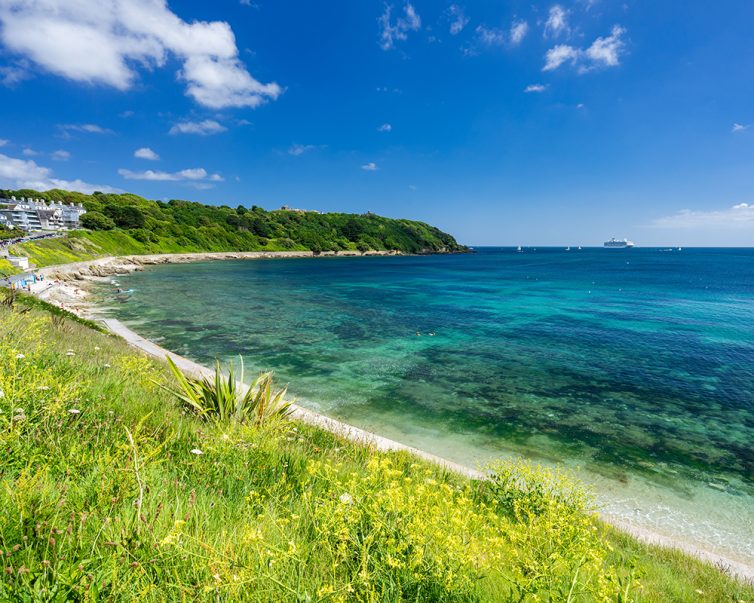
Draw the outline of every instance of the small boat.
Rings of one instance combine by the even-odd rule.
[[[569,246],[565,248],[565,251],[571,251],[571,247]]]
[[[518,246],[516,251],[519,253],[522,253],[523,251],[522,247],[520,246]]]

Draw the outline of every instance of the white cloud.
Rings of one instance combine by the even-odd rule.
[[[38,165],[35,161],[15,158],[0,154],[0,186],[7,188],[27,188],[44,191],[55,188],[77,191],[90,194],[95,191],[108,192],[121,192],[117,189],[106,185],[91,184],[80,180],[67,180],[55,178],[51,169]]]
[[[731,229],[750,228],[754,227],[754,204],[740,203],[723,210],[697,211],[686,209],[680,211],[675,214],[657,219],[652,222],[652,226],[657,228],[678,229]]]
[[[372,162],[369,162],[361,166],[361,169],[365,171],[377,171],[379,168],[376,163]]]
[[[22,154],[25,156],[30,157],[39,155],[39,153],[31,148],[27,147],[23,149]]]
[[[529,30],[529,24],[525,21],[516,21],[511,25],[510,34],[510,44],[515,47],[519,45],[523,40],[526,36]]]
[[[549,71],[554,70],[567,63],[577,67],[579,73],[585,73],[599,68],[614,67],[620,65],[620,57],[626,47],[622,37],[626,30],[622,26],[614,25],[609,36],[597,38],[588,48],[582,49],[563,44],[557,45],[546,52],[543,71]]]
[[[27,61],[20,61],[14,65],[6,65],[0,67],[0,81],[3,85],[11,87],[31,77],[29,70],[29,66]]]
[[[548,18],[545,24],[544,33],[545,37],[552,38],[558,37],[562,33],[567,33],[569,30],[567,19],[567,11],[557,4],[550,7]]]
[[[154,151],[150,148],[146,147],[142,147],[134,151],[134,157],[137,158],[154,161],[159,160],[159,155]]]
[[[226,127],[214,120],[207,119],[199,122],[193,122],[189,121],[185,122],[181,122],[173,125],[169,131],[170,135],[181,134],[211,135],[227,131]]]
[[[68,160],[71,156],[70,152],[63,150],[56,150],[51,154],[52,160],[64,161]]]
[[[5,139],[0,139],[0,147],[6,146],[9,142],[9,140]]]
[[[475,30],[479,42],[486,46],[502,46],[505,42],[505,35],[502,30],[495,28],[489,28],[484,25],[479,25]]]
[[[749,125],[743,125],[738,123],[734,123],[731,130],[732,133],[738,133],[746,130],[751,126]]]
[[[612,29],[610,36],[597,38],[586,51],[587,58],[591,61],[594,66],[618,66],[620,55],[624,48],[625,44],[622,39],[625,29],[615,24]]]
[[[542,71],[548,71],[556,69],[566,62],[576,62],[581,55],[582,51],[571,46],[567,45],[558,45],[548,50],[545,56],[546,61]]]
[[[384,123],[378,127],[376,131],[383,132],[391,132],[392,130],[392,125],[389,123]]]
[[[394,23],[391,21],[393,5],[386,5],[385,10],[378,20],[381,29],[380,33],[379,42],[380,47],[384,50],[389,50],[393,48],[396,41],[401,41],[406,40],[409,31],[416,31],[420,29],[421,25],[421,19],[411,4],[407,2],[404,7],[405,17],[398,17]]]
[[[236,107],[255,107],[267,100],[275,100],[283,91],[276,83],[263,84],[253,78],[239,58],[233,31],[228,23],[220,21],[184,21],[169,9],[165,0],[3,0],[0,4],[0,39],[10,51],[48,71],[74,81],[110,86],[120,90],[127,90],[134,85],[139,67],[150,69],[166,66],[171,55],[183,63],[177,77],[186,83],[186,93],[200,104],[213,108]]]
[[[171,172],[148,170],[136,172],[126,169],[119,169],[118,172],[123,178],[131,180],[162,181],[205,180],[208,176],[207,171],[203,168],[189,168],[175,172]]]
[[[306,145],[300,144],[293,144],[288,150],[288,154],[295,156],[300,156],[309,151],[316,149],[316,145],[312,145],[310,144]]]
[[[525,94],[526,93],[539,93],[544,92],[547,88],[547,86],[542,84],[532,84],[528,86],[524,89]]]
[[[113,134],[113,131],[95,124],[87,123],[89,124],[62,124],[58,126],[65,136],[69,136],[71,132],[99,134]]]
[[[469,18],[465,14],[463,8],[456,4],[452,4],[448,9],[447,13],[451,20],[449,31],[451,35],[457,35],[464,29],[469,22]]]

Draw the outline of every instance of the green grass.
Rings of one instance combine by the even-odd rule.
[[[308,251],[307,247],[302,245],[284,246],[275,239],[269,239],[266,245],[244,250],[229,248],[206,248],[199,245],[186,244],[182,245],[171,238],[165,238],[156,243],[143,243],[136,240],[125,231],[73,231],[66,237],[29,242],[15,245],[10,248],[12,254],[27,256],[35,266],[39,268],[94,259],[109,256],[138,255],[168,253],[186,253],[218,251]],[[9,269],[6,273],[16,273],[9,263],[0,259],[0,272],[6,272],[3,267],[6,263]]]
[[[17,267],[12,266],[8,260],[0,259],[0,278],[4,275],[12,275],[17,274],[21,272]]]
[[[754,590],[683,554],[644,545],[596,520],[589,511],[588,496],[568,478],[522,464],[497,466],[493,483],[475,483],[403,453],[379,453],[308,426],[280,418],[263,424],[208,422],[188,412],[158,385],[176,386],[168,367],[128,348],[122,340],[23,300],[14,309],[0,304],[0,551],[0,600],[247,601],[754,601]]]

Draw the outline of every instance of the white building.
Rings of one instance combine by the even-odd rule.
[[[72,204],[65,205],[60,201],[47,204],[44,200],[22,198],[18,200],[13,197],[9,199],[0,199],[0,224],[12,227],[16,227],[26,231],[75,229],[80,227],[79,222],[80,218],[86,211],[81,204],[76,205]]]

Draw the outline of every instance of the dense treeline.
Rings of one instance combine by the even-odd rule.
[[[420,253],[464,250],[452,236],[422,222],[384,218],[370,213],[360,215],[335,213],[324,214],[284,210],[269,211],[257,206],[232,208],[226,205],[212,206],[183,200],[153,201],[131,194],[108,194],[96,192],[91,195],[55,189],[43,193],[31,190],[0,191],[0,198],[12,195],[83,204],[88,211],[82,218],[82,227],[97,231],[122,230],[150,250],[176,249],[218,251],[286,250],[338,251],[343,250],[393,250],[411,253]]]

